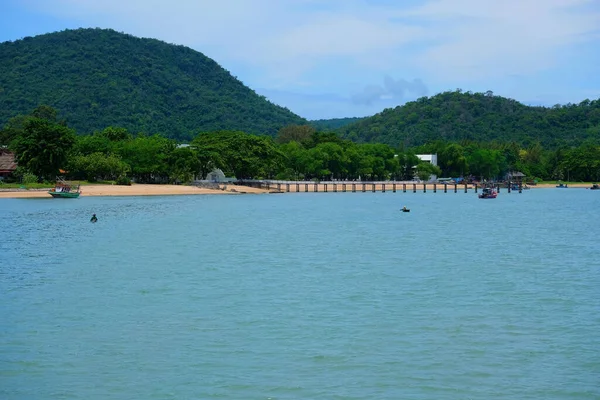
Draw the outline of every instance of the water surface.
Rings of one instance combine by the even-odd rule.
[[[307,193],[272,195],[83,198],[77,199],[0,199],[0,399],[533,399],[600,399],[600,276],[598,216],[600,193],[582,189],[565,190],[535,189],[523,193],[501,194],[496,200],[478,200],[473,193]],[[97,213],[100,222],[89,224],[91,213]],[[404,204],[412,213],[398,212]]]

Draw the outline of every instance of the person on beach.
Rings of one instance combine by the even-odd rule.
[[[90,220],[90,222],[94,223],[97,222],[98,218],[97,220],[96,214],[93,214],[93,215]]]

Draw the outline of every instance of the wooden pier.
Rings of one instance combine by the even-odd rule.
[[[276,193],[295,193],[342,192],[340,193],[350,192],[354,193],[359,192],[383,192],[398,192],[405,193],[409,192],[416,193],[417,191],[425,193],[430,192],[436,193],[441,190],[445,193],[452,192],[456,193],[460,192],[467,193],[470,191],[477,193],[483,186],[475,184],[422,183],[385,181],[373,182],[337,181],[326,182],[302,181],[284,181],[262,180],[253,180],[249,181],[238,181],[237,184],[264,189]],[[493,186],[500,194],[501,187],[511,194],[511,183],[504,188],[499,184]],[[522,192],[522,185],[517,189],[518,193]]]

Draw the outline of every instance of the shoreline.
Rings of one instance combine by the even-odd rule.
[[[219,189],[212,189],[193,186],[175,185],[147,184],[132,184],[131,186],[113,185],[89,185],[81,186],[81,193],[80,197],[100,197],[123,196],[150,196],[173,195],[228,195],[251,194],[262,194],[271,192],[268,190],[244,186],[230,185],[224,185]],[[0,198],[53,198],[48,194],[49,188],[44,189],[22,189],[0,190]]]
[[[290,191],[286,192],[286,185],[281,183],[281,190],[277,190],[275,184],[268,190],[248,186],[234,185],[224,185],[219,189],[212,189],[193,186],[153,184],[134,184],[130,186],[112,185],[86,185],[81,187],[81,197],[140,196],[185,195],[228,195],[282,193],[305,193],[305,183],[301,183],[299,192],[296,192],[296,183],[290,183]],[[47,189],[10,189],[6,190],[0,189],[0,198],[51,198]],[[333,183],[318,183],[317,188],[318,192],[323,193],[327,184],[327,193],[334,193]],[[417,183],[416,192],[422,192],[424,185],[427,191],[433,192],[434,184]],[[351,185],[356,183],[356,192],[362,192],[362,183],[352,182],[346,182],[346,192],[352,192]],[[540,184],[529,187],[533,190],[556,188],[556,184]],[[580,184],[575,183],[569,184],[569,189],[588,189],[591,184]],[[375,192],[382,192],[383,183],[375,183]],[[385,183],[385,192],[393,192],[392,183]],[[413,183],[406,183],[406,193],[413,192]],[[372,183],[365,183],[365,192],[372,192]],[[402,193],[403,189],[402,183],[396,183],[396,191]],[[342,192],[342,181],[336,184],[336,192]],[[315,186],[312,182],[308,187],[308,192],[313,194]],[[443,184],[437,184],[437,191],[443,193],[444,189]],[[457,185],[457,192],[464,192],[464,185]],[[454,185],[447,185],[448,192],[454,191]],[[474,191],[473,185],[468,185],[468,191]],[[507,188],[501,188],[504,193]]]

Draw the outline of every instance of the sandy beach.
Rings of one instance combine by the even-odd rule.
[[[90,196],[141,196],[164,195],[203,195],[201,194],[220,195],[227,194],[231,195],[249,193],[257,194],[268,193],[269,191],[250,187],[233,185],[221,186],[224,190],[218,189],[211,189],[192,186],[174,185],[142,184],[134,184],[130,186],[112,185],[86,185],[81,187],[81,197]],[[48,191],[49,189],[35,189],[30,190],[20,189],[16,189],[8,191],[0,191],[0,198],[50,198]]]
[[[211,189],[192,186],[148,184],[134,184],[130,186],[110,185],[86,185],[81,187],[81,196],[141,196],[164,195],[220,195],[227,194],[232,195],[249,193],[253,194],[276,193],[287,193],[287,184],[280,184],[279,191],[277,184],[272,184],[269,190],[237,185],[224,185],[219,189]],[[308,184],[304,183],[289,183],[289,193],[301,192],[343,192],[343,183],[321,183],[316,185],[312,183]],[[0,198],[49,198],[48,189],[34,189],[28,190],[22,189],[0,190]],[[577,188],[581,189],[590,188],[590,184],[569,183],[569,188]],[[556,188],[556,184],[539,184],[530,189]],[[372,192],[374,186],[370,183],[364,183],[365,192]],[[363,192],[363,184],[359,182],[355,184],[355,192]],[[382,192],[384,184],[378,182],[375,186],[375,192]],[[385,192],[393,192],[393,183],[386,183]],[[345,192],[352,192],[352,182],[346,182]],[[406,193],[414,190],[413,183],[406,183]],[[424,183],[417,183],[416,192],[422,192],[424,188]],[[436,184],[435,189],[439,192],[444,192],[444,184]],[[403,192],[403,183],[396,183],[396,192]],[[434,184],[425,184],[425,190],[429,192],[434,190]],[[457,185],[457,192],[464,192],[464,185]],[[447,192],[454,191],[454,185],[447,185]],[[474,189],[472,185],[467,185],[469,192]],[[501,188],[502,193],[507,188]]]

